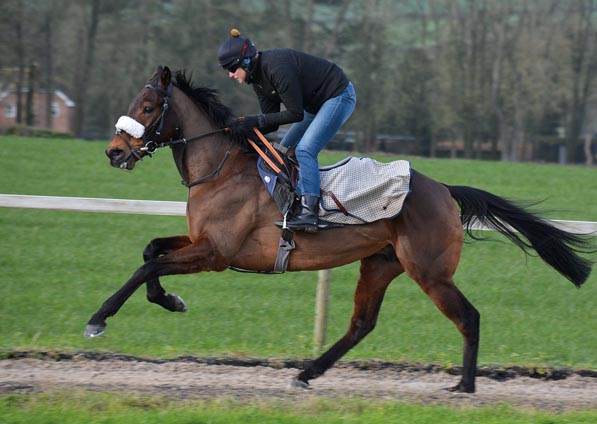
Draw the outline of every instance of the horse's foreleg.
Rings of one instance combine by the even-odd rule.
[[[148,261],[138,269],[122,288],[109,298],[91,318],[88,323],[85,333],[86,338],[100,336],[105,331],[107,318],[115,315],[128,298],[144,283],[160,276],[176,274],[188,274],[212,270],[221,271],[227,268],[227,262],[214,250],[206,239],[199,243],[190,245],[167,254]]]
[[[172,293],[168,294],[161,285],[158,277],[153,277],[148,280],[146,284],[147,290],[147,298],[150,302],[155,303],[172,312],[186,312],[186,305],[180,296]],[[191,244],[190,238],[184,235],[165,238],[158,238],[151,241],[144,250],[143,255],[144,261],[147,262],[150,260],[187,246]]]
[[[152,262],[147,262],[136,271],[132,278],[127,281],[124,286],[103,303],[99,310],[94,314],[88,322],[84,335],[87,338],[97,337],[105,332],[106,324],[105,320],[117,313],[125,302],[139,287],[143,283],[148,280],[147,270]]]
[[[456,325],[464,340],[463,367],[461,380],[457,385],[449,390],[471,393],[475,393],[475,380],[477,365],[477,361],[480,327],[480,314],[454,284],[450,277],[449,281],[437,281],[429,284],[429,281],[423,282],[418,281],[419,284],[432,300],[441,312]]]
[[[322,375],[337,361],[374,329],[382,302],[387,288],[391,281],[404,271],[396,257],[393,248],[386,248],[382,252],[361,260],[360,277],[355,293],[353,314],[347,333],[326,352],[318,358],[303,371],[298,376],[292,383],[295,387],[308,387],[308,381]]]

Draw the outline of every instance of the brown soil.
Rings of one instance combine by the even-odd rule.
[[[178,400],[230,398],[243,401],[266,400],[303,401],[308,399],[349,397],[466,406],[478,406],[507,403],[516,407],[554,411],[576,409],[597,409],[597,371],[543,370],[518,368],[502,369],[481,368],[477,383],[477,394],[452,393],[444,389],[458,383],[458,370],[443,370],[434,366],[420,366],[377,362],[341,363],[327,372],[324,376],[312,381],[310,390],[291,388],[289,383],[298,373],[301,363],[289,361],[223,359],[203,358],[180,358],[173,360],[149,360],[120,355],[80,354],[15,353],[0,361],[0,393],[33,393],[75,389],[116,393],[121,392],[165,396]]]

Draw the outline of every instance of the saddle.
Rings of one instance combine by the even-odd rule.
[[[319,229],[337,228],[346,225],[353,225],[369,223],[382,219],[394,218],[400,213],[404,201],[410,192],[411,167],[408,161],[400,160],[387,163],[381,163],[366,157],[348,157],[333,165],[319,167],[321,184],[320,190]],[[265,186],[283,216],[297,214],[300,209],[300,199],[296,192],[296,185],[299,170],[294,151],[274,143],[272,147],[279,152],[284,161],[278,173],[261,157],[258,161],[258,171]]]
[[[257,167],[260,176],[268,192],[277,206],[282,215],[291,215],[298,212],[300,208],[299,199],[296,189],[298,180],[299,166],[293,149],[288,149],[277,143],[272,143],[272,146],[282,159],[284,163],[275,170],[272,164],[274,154],[269,151],[265,152],[266,156],[272,160],[267,162],[263,157],[258,158]]]

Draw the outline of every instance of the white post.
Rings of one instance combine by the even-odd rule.
[[[331,274],[331,270],[322,270],[318,272],[318,280],[316,300],[315,320],[314,331],[314,345],[313,349],[315,355],[319,354],[325,345],[327,329],[328,313],[329,297]]]

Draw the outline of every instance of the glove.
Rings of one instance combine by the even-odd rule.
[[[233,134],[237,134],[246,137],[250,137],[254,135],[253,128],[259,128],[264,126],[264,114],[258,115],[250,115],[250,116],[234,118],[227,123],[227,125],[230,129]]]

